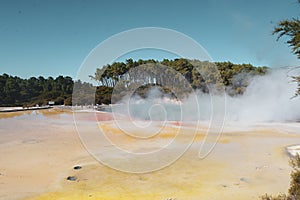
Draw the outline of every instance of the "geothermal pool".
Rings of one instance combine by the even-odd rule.
[[[215,147],[211,153],[203,159],[198,157],[200,147],[205,138],[207,126],[202,125],[197,130],[192,144],[184,154],[175,162],[159,170],[146,173],[126,173],[111,168],[96,160],[93,156],[89,154],[77,132],[72,113],[58,110],[45,110],[32,112],[0,113],[0,199],[7,200],[51,200],[101,199],[110,200],[152,199],[166,200],[171,198],[176,200],[223,199],[257,199],[266,193],[273,194],[286,193],[289,186],[289,178],[291,169],[289,165],[289,158],[285,147],[300,144],[300,123],[267,123],[248,126],[233,124],[226,126]],[[129,135],[124,135],[118,128],[109,113],[98,113],[94,115],[83,112],[76,114],[76,121],[81,123],[80,128],[93,131],[99,129],[105,132],[107,137],[124,146],[128,150],[149,151],[149,149],[165,145],[174,140],[178,149],[186,145],[187,139],[183,136],[194,130],[193,123],[168,122],[160,129],[160,133],[138,143],[131,139]],[[103,154],[107,160],[117,162],[125,158],[115,156],[112,146],[107,146],[104,153],[100,147],[99,152]],[[66,179],[71,175],[77,179],[73,182]],[[182,131],[182,136],[176,137],[179,127]],[[127,119],[119,119],[121,123],[128,123]],[[81,169],[73,170],[73,166],[81,166]],[[141,133],[133,131],[132,135]],[[144,162],[152,164],[148,159]],[[152,163],[157,162],[163,161],[158,159]]]

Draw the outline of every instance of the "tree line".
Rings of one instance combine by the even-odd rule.
[[[80,80],[74,81],[70,76],[59,76],[56,78],[51,77],[45,78],[41,76],[24,79],[6,74],[0,75],[0,106],[19,106],[46,105],[49,101],[53,101],[59,105],[72,105],[72,100],[74,105],[95,104],[110,104],[112,95],[114,89],[118,88],[121,90],[118,97],[121,98],[125,95],[128,88],[138,82],[142,84],[141,90],[137,89],[139,95],[143,97],[147,91],[148,86],[162,86],[164,91],[171,91],[175,88],[179,91],[173,91],[175,94],[185,96],[190,90],[185,89],[197,89],[205,92],[209,92],[209,84],[213,84],[220,80],[225,85],[227,92],[231,95],[242,95],[248,85],[249,77],[259,75],[264,75],[268,69],[267,67],[255,67],[250,64],[234,64],[230,62],[221,62],[211,63],[206,61],[202,62],[195,60],[179,59],[171,60],[165,59],[161,61],[149,60],[141,60],[136,61],[129,59],[124,62],[115,62],[101,68],[97,68],[94,76],[89,76],[94,80],[98,81],[98,86],[95,86],[90,83],[82,82]],[[201,71],[206,74],[205,78],[195,69],[195,65],[201,66]],[[214,70],[211,70],[211,65],[216,66],[220,73],[220,77]],[[122,88],[116,84],[121,83]],[[164,86],[169,86],[169,88],[164,88]],[[76,89],[73,94],[74,87]],[[138,71],[134,70],[137,67]]]
[[[101,68],[97,68],[94,75],[90,76],[93,80],[97,81],[99,85],[115,89],[119,89],[118,94],[124,93],[124,95],[138,84],[143,85],[167,87],[166,90],[171,90],[181,97],[189,93],[191,89],[196,90],[200,90],[205,93],[209,93],[209,86],[215,84],[219,87],[225,86],[227,93],[232,96],[237,95],[242,95],[248,85],[250,80],[253,76],[264,75],[268,72],[268,67],[256,67],[250,64],[234,64],[230,62],[213,62],[194,60],[190,60],[182,58],[172,60],[165,59],[161,61],[157,61],[152,59],[135,61],[131,59],[128,59],[124,62],[116,62],[106,65]],[[143,86],[143,91],[147,92],[144,87]]]
[[[71,77],[65,76],[67,77],[59,76],[55,79],[52,77],[48,77],[47,79],[41,76],[37,77],[32,77],[28,79],[23,79],[19,77],[6,74],[2,74],[4,75],[0,75],[0,106],[32,106],[37,104],[42,105],[46,105],[50,101],[54,101],[58,104],[71,104],[71,97],[74,83]]]

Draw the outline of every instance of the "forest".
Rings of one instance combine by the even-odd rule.
[[[124,62],[115,62],[96,69],[95,74],[89,77],[98,82],[97,86],[78,80],[74,81],[71,77],[65,76],[59,76],[56,78],[51,77],[45,78],[41,76],[37,78],[33,77],[26,79],[6,74],[0,75],[0,106],[22,106],[45,105],[50,101],[54,101],[56,105],[72,105],[72,94],[74,95],[73,104],[83,105],[84,104],[107,104],[111,103],[111,97],[114,89],[118,88],[126,91],[130,86],[139,81],[143,86],[136,92],[143,97],[152,86],[161,86],[165,92],[171,91],[177,95],[187,95],[188,91],[182,90],[188,84],[193,89],[200,90],[207,93],[209,84],[215,83],[218,78],[223,82],[229,95],[242,95],[248,84],[249,77],[260,75],[264,75],[268,71],[268,67],[256,67],[249,64],[234,64],[230,62],[219,62],[211,63],[206,61],[202,62],[195,60],[191,61],[183,58],[171,60],[165,59],[161,61],[149,60],[141,60],[136,61],[129,59]],[[195,68],[197,64],[206,75],[205,80],[202,76]],[[211,69],[211,65],[215,65],[221,74],[220,78],[215,71]],[[181,94],[171,90],[177,89],[173,85],[181,88]],[[118,82],[123,82],[122,87],[116,87]],[[169,73],[177,73],[174,77]],[[139,66],[139,71],[133,70]],[[123,91],[120,97],[126,95]],[[77,90],[73,93],[73,88]]]
[[[191,90],[199,90],[208,94],[210,85],[215,85],[221,89],[224,83],[227,93],[232,96],[243,94],[249,83],[250,78],[257,75],[263,75],[268,71],[268,67],[256,67],[250,64],[234,64],[230,62],[213,62],[194,60],[190,60],[181,58],[172,60],[165,59],[161,61],[149,60],[141,60],[135,61],[131,59],[126,60],[126,62],[115,62],[110,65],[109,64],[101,68],[97,68],[94,76],[89,76],[94,80],[98,82],[98,84],[107,87],[114,88],[115,92],[116,93],[122,96],[126,95],[126,91],[129,91],[136,87],[137,84],[143,86],[141,91],[137,88],[137,93],[143,97],[147,91],[147,86],[160,86],[165,91],[171,91],[176,94],[177,98],[183,98],[191,92]]]
[[[57,104],[61,104],[68,103],[71,99],[72,92],[73,88],[73,81],[71,77],[67,77],[59,76],[56,78],[49,77],[46,79],[41,76],[37,78],[33,77],[27,79],[23,79],[19,77],[6,74],[2,74],[4,75],[0,75],[0,97],[1,95],[0,104],[2,106],[32,106],[37,104],[41,105],[45,105],[51,100],[55,101]]]

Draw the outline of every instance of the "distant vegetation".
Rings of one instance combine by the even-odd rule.
[[[33,77],[26,79],[22,79],[18,77],[5,74],[0,76],[0,106],[30,106],[38,104],[40,105],[44,105],[48,103],[48,101],[54,101],[58,104],[70,104],[73,87],[73,81],[71,77],[66,77],[60,76],[55,79],[51,77],[46,79],[41,76],[37,78]]]
[[[94,86],[89,83],[79,81],[75,81],[70,77],[59,76],[55,79],[51,77],[45,78],[41,76],[37,78],[33,77],[28,79],[23,79],[15,76],[11,76],[6,74],[0,75],[0,106],[21,106],[44,105],[53,100],[57,104],[72,105],[72,98],[73,88],[76,88],[73,101],[73,104],[83,105],[86,104],[107,104],[111,103],[111,96],[114,88],[118,81],[123,81],[129,86],[139,79],[142,80],[144,86],[140,88],[137,92],[143,98],[151,86],[163,86],[173,84],[181,85],[181,77],[170,77],[169,72],[164,70],[169,68],[175,70],[181,74],[188,82],[190,86],[194,89],[200,90],[204,92],[208,92],[208,85],[215,83],[218,78],[217,74],[210,68],[213,63],[196,61],[189,61],[186,59],[181,59],[157,61],[153,60],[141,60],[135,61],[128,59],[125,63],[121,62],[117,62],[97,69],[95,75],[90,77],[99,82],[99,86]],[[259,75],[264,75],[268,69],[267,67],[255,67],[250,64],[234,64],[230,62],[216,62],[215,64],[220,72],[221,80],[224,84],[229,95],[239,95],[243,93],[248,85],[249,77]],[[195,69],[191,63],[196,63],[201,65],[201,69],[208,73],[205,81],[200,73]],[[145,74],[132,74],[132,69],[143,64],[144,68]],[[150,73],[153,67],[147,68],[150,63],[158,66],[162,71]],[[162,88],[166,92],[171,92],[172,88]],[[185,95],[183,94],[176,94],[176,91],[172,91],[177,95]],[[163,65],[168,67],[166,68],[159,67]],[[120,93],[120,97],[126,95]]]

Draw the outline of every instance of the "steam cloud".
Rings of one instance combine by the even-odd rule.
[[[286,68],[284,69],[275,69],[271,70],[264,76],[257,76],[251,77],[249,85],[243,95],[233,97],[226,95],[226,111],[225,122],[240,122],[244,123],[273,122],[300,121],[300,97],[291,98],[295,95],[297,84],[291,80],[291,76],[298,74],[296,71],[290,71]],[[119,104],[114,106],[114,111],[139,119],[146,120],[192,121],[196,120],[209,121],[213,112],[220,112],[211,106],[211,94],[205,94],[201,92],[197,91],[183,101],[177,101],[168,97],[163,95],[160,90],[153,88],[148,94],[146,98],[142,98],[138,96],[125,97]],[[239,80],[245,76],[250,77],[246,74],[240,74],[234,79]],[[214,97],[218,100],[221,97]]]
[[[274,121],[279,122],[300,120],[300,98],[292,98],[295,94],[297,84],[291,80],[292,71],[290,74],[288,69],[274,69],[265,76],[253,77],[251,82],[246,91],[243,95],[237,98],[229,97],[227,105],[228,115],[228,119],[231,121],[258,122],[265,122]]]

